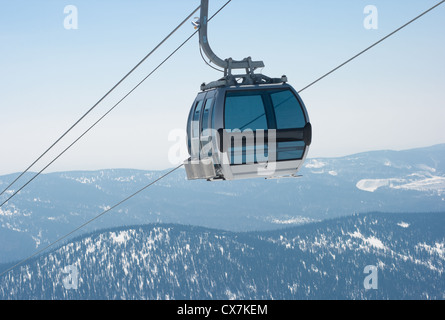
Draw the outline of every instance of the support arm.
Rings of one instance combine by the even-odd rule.
[[[255,69],[264,67],[264,63],[261,61],[252,61],[250,57],[245,59],[241,61],[236,61],[231,59],[231,58],[223,60],[216,55],[211,48],[208,41],[208,34],[207,29],[208,23],[208,14],[209,0],[201,0],[200,19],[199,37],[199,41],[203,51],[210,61],[225,70],[225,74],[231,75],[231,69],[246,69],[248,73],[252,73]]]

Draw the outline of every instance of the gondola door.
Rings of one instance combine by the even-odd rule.
[[[214,100],[214,96],[215,92],[211,91],[207,92],[202,108],[200,123],[200,155],[199,159],[202,160],[202,159],[211,158],[213,154],[212,142],[212,138],[214,137],[211,118],[213,110],[212,109]]]
[[[200,148],[201,150],[200,141],[200,123],[201,117],[203,110],[204,99],[205,95],[202,95],[198,98],[197,98],[194,104],[191,115],[190,130],[189,135],[190,133],[190,154],[192,160],[200,160]]]

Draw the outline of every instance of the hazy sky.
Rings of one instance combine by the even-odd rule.
[[[0,133],[1,137],[0,174],[22,171],[46,149],[199,4],[199,0],[142,1],[130,0],[122,1],[0,0]],[[445,143],[445,8],[444,4],[343,68],[302,93],[313,127],[313,143],[308,157],[337,156],[378,149],[403,149]],[[290,83],[298,90],[435,4],[440,0],[306,0],[234,0],[209,24],[209,40],[214,51],[223,58],[241,59],[248,56],[265,62],[264,74],[275,77],[287,74]],[[86,170],[113,168],[162,169],[174,166],[168,159],[169,151],[177,142],[167,139],[173,130],[184,131],[189,110],[201,83],[218,79],[221,74],[206,66],[199,55],[198,40],[196,36],[97,126],[46,171]],[[188,22],[154,55],[36,166],[31,170],[38,171],[93,123],[195,30]],[[366,5],[374,5],[378,11],[378,28],[369,30],[364,27]],[[66,29],[64,23],[68,15],[63,9],[69,4],[77,7],[78,29]],[[210,0],[210,13],[214,13],[226,0]]]

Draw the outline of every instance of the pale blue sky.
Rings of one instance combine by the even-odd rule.
[[[199,5],[199,0],[145,1],[122,1],[0,0],[0,132],[2,143],[0,158],[0,174],[22,171],[48,147],[184,18]],[[445,143],[445,32],[445,6],[444,4],[356,60],[302,93],[314,130],[313,143],[309,157],[336,156],[377,149],[401,149]],[[210,24],[209,37],[212,48],[219,56],[240,59],[249,56],[265,62],[264,74],[275,77],[286,73],[291,84],[298,90],[439,1],[421,0],[341,0],[337,1],[319,0],[304,1],[288,0],[233,0]],[[201,83],[217,79],[221,74],[206,66],[199,55],[198,40],[196,36],[116,109],[52,166],[48,171],[113,168],[163,169],[173,166],[168,160],[168,151],[175,143],[167,141],[170,130],[185,128],[187,114]],[[154,55],[38,165],[33,170],[38,170],[68,145],[195,30],[188,22]],[[378,30],[366,30],[363,26],[365,6],[371,4],[377,6],[379,17]],[[78,10],[78,30],[65,30],[63,23],[66,16],[63,11],[66,5],[75,5]],[[210,0],[210,12],[214,12],[226,1]]]

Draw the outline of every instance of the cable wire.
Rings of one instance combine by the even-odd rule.
[[[323,79],[339,69],[355,59],[369,50],[379,44],[399,31],[403,29],[426,14],[445,2],[445,0],[443,0],[427,10],[397,29],[373,44],[354,56],[338,66],[322,76],[311,83],[305,87],[301,89],[301,90],[297,92],[300,93],[312,86]]]
[[[59,238],[42,249],[37,251],[28,257],[20,261],[6,270],[0,273],[0,277],[6,274],[29,260],[39,254],[65,239],[115,208],[122,204],[166,177],[183,166],[183,163],[178,166],[157,179],[111,207],[100,214],[81,225],[65,235]],[[88,129],[43,169],[37,174],[24,186],[14,194],[0,206],[1,207],[22,189],[39,175],[45,169],[55,161],[72,146],[78,141],[100,121],[116,107],[120,103],[138,87],[170,58],[194,36],[199,31],[197,30],[192,34],[153,70],[115,105],[94,124]],[[229,0],[211,17],[207,20],[210,21],[233,0]]]
[[[1,273],[0,272],[0,277],[39,254],[63,240],[84,227],[122,204],[166,177],[183,166],[183,162],[182,164],[171,170],[157,179],[111,207],[103,212],[75,229],[69,233],[61,237],[44,248],[36,252],[32,255],[24,259]],[[338,67],[332,70],[323,76],[302,89],[300,92],[313,85],[322,79],[340,68],[360,55],[400,30],[443,3],[445,0],[444,0],[421,14],[393,32],[380,40],[357,55],[347,61]],[[154,70],[150,74],[150,75],[175,53],[199,31],[196,31],[187,39]],[[230,0],[225,4],[208,20],[209,21],[221,11],[232,0]],[[148,76],[138,84],[127,96],[141,84]],[[114,107],[108,111],[110,112]],[[101,119],[107,115],[105,114]],[[84,134],[90,130],[88,129]]]
[[[92,129],[123,101],[155,72],[166,62],[178,51],[200,30],[197,30],[193,33],[180,45],[168,56],[155,68],[131,90],[120,100],[112,107],[98,120],[85,131],[73,142],[49,163],[42,169],[37,173],[20,188],[13,193],[13,194],[0,204],[0,208],[2,207],[9,201],[14,197],[35,179],[45,170],[83,137]],[[210,21],[226,7],[232,0],[229,0],[207,20]],[[195,13],[193,12],[189,17]],[[8,187],[5,191],[9,188]]]
[[[149,184],[145,186],[126,198],[122,200],[106,210],[91,219],[74,229],[70,232],[62,236],[53,242],[41,249],[37,251],[28,257],[20,261],[6,270],[0,273],[0,277],[4,275],[20,265],[21,265],[34,257],[52,247],[56,244],[67,238],[73,234],[104,215],[137,195],[174,172],[183,166],[183,163],[175,168],[169,171]]]
[[[0,197],[25,174],[41,159],[57,144],[72,130],[90,113],[108,96],[126,79],[145,61],[163,44],[183,25],[190,19],[192,15],[200,9],[200,6],[199,6],[191,13],[175,28],[155,47],[141,60],[120,80],[101,98],[86,112],[66,131],[45,151],[30,165],[13,181],[0,193]],[[4,204],[3,203],[0,207]]]

